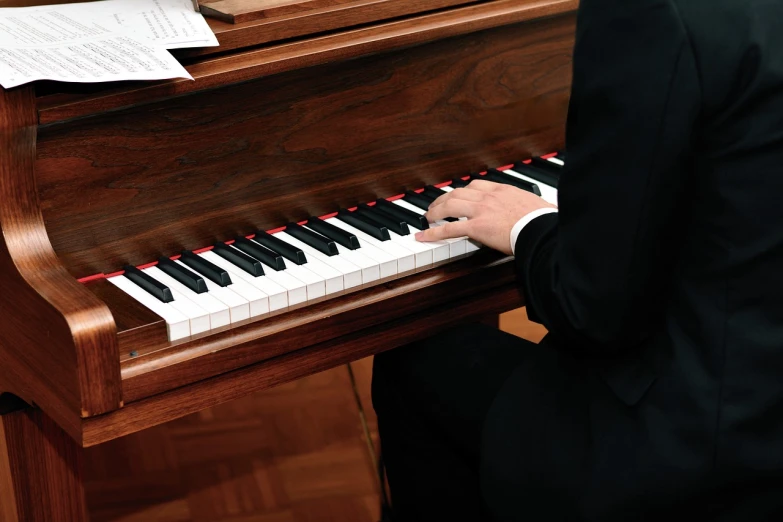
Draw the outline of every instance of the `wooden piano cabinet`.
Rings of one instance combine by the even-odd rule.
[[[484,318],[523,306],[510,259],[488,252],[346,292],[329,299],[170,343],[163,322],[103,279],[81,284],[77,279],[136,265],[296,221],[563,148],[575,23],[576,0],[491,0],[467,3],[443,0],[440,9],[369,23],[347,15],[341,26],[336,4],[308,11],[311,20],[323,8],[328,29],[306,34],[263,32],[267,19],[232,24],[210,21],[232,42],[216,54],[182,53],[194,80],[94,85],[41,84],[0,91],[0,394],[12,394],[31,406],[20,410],[0,410],[0,521],[51,522],[85,520],[81,473],[81,450],[267,388],[433,335],[456,324]],[[344,2],[365,9],[373,0]]]

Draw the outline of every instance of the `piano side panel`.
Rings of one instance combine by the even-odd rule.
[[[304,69],[40,128],[36,173],[47,231],[60,258],[76,277],[115,271],[125,263],[141,264],[186,248],[198,248],[261,228],[269,228],[422,185],[562,147],[570,81],[574,15],[563,16],[501,27],[356,60]]]

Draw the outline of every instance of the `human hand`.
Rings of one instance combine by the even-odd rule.
[[[510,236],[512,228],[522,217],[535,210],[556,207],[530,192],[511,186],[483,180],[475,180],[463,188],[459,188],[437,198],[431,205],[425,215],[429,222],[439,221],[447,217],[466,217],[467,220],[454,221],[419,232],[415,236],[418,241],[433,241],[466,236],[507,255],[512,255]]]

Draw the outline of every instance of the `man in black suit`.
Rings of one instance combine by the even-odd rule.
[[[550,334],[537,346],[488,327],[470,326],[376,357],[373,391],[395,514],[402,521],[582,521],[662,520],[679,515],[701,521],[783,520],[783,0],[582,0],[578,17],[572,95],[567,126],[567,163],[559,183],[558,210],[525,191],[479,181],[438,199],[427,214],[431,221],[458,214],[470,219],[425,232],[422,241],[465,235],[514,256],[530,318],[546,326]]]

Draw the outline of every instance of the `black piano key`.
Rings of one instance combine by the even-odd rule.
[[[195,293],[202,293],[207,292],[207,285],[203,278],[199,275],[191,271],[167,257],[160,257],[158,261],[157,267],[168,275],[187,287]]]
[[[338,213],[337,218],[338,219],[369,235],[382,241],[386,241],[390,240],[390,236],[389,231],[386,227],[378,226],[367,220],[362,216],[356,214],[345,209],[341,209]]]
[[[357,237],[353,234],[331,224],[317,217],[312,217],[308,219],[307,225],[308,227],[325,236],[330,238],[337,243],[351,250],[359,249],[361,246]]]
[[[563,168],[563,166],[552,162],[546,159],[540,158],[533,158],[529,165],[532,167],[537,168],[550,173],[554,175],[559,175]]]
[[[567,157],[566,151],[558,151],[555,157],[558,159],[559,159],[565,163],[566,161],[566,155]]]
[[[424,230],[429,228],[429,223],[425,217],[402,207],[385,199],[377,199],[375,206],[379,211],[397,219],[401,220],[419,230]]]
[[[470,183],[471,180],[463,180],[463,179],[458,177],[458,178],[453,178],[450,186],[454,189],[467,187],[466,186]]]
[[[283,257],[277,253],[263,246],[256,242],[240,236],[235,239],[233,246],[252,257],[262,262],[277,271],[285,270],[286,266]]]
[[[286,227],[285,232],[313,248],[329,256],[333,256],[339,253],[336,245],[334,241],[308,229],[301,226],[296,223],[289,223]]]
[[[441,196],[446,194],[447,192],[441,189],[431,185],[427,185],[424,189],[423,193],[434,200]]]
[[[376,209],[365,204],[360,204],[357,210],[361,216],[365,216],[372,222],[379,226],[385,227],[389,230],[401,235],[409,235],[410,233],[407,223],[403,220],[392,217]]]
[[[304,252],[300,249],[291,245],[276,237],[264,231],[257,231],[253,239],[258,243],[276,252],[291,261],[299,265],[307,264],[307,260]]]
[[[551,173],[528,165],[520,162],[521,163],[515,163],[510,170],[517,172],[546,185],[557,188],[558,186],[559,177]]]
[[[123,268],[125,276],[135,284],[164,303],[166,303],[174,301],[173,295],[170,289],[165,285],[156,280],[144,272],[131,265],[127,265]]]
[[[260,261],[237,249],[230,247],[223,243],[216,243],[213,250],[217,256],[218,255],[239,268],[255,277],[264,275],[263,267]]]
[[[407,202],[418,207],[423,210],[428,211],[432,201],[428,198],[417,193],[412,191],[408,191],[403,198]]]
[[[489,169],[483,178],[490,181],[510,185],[532,193],[541,197],[541,192],[537,185],[532,183],[504,173],[495,169]]]
[[[182,251],[180,261],[198,273],[208,278],[212,281],[220,286],[224,287],[232,284],[229,274],[226,271],[207,260],[189,251]]]

